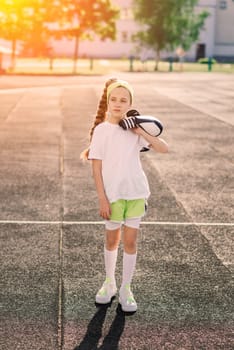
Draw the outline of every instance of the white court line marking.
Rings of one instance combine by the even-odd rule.
[[[0,224],[12,224],[27,225],[25,224],[41,225],[45,224],[50,225],[104,225],[104,221],[41,221],[19,220],[0,220]],[[234,226],[234,222],[228,222],[224,223],[220,222],[182,222],[162,221],[142,221],[141,224],[144,225],[156,225],[183,226],[193,226],[191,225],[198,226]]]

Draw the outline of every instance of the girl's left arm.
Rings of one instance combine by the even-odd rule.
[[[110,204],[105,192],[102,174],[102,161],[98,159],[93,159],[92,161],[93,175],[96,187],[98,197],[99,201],[99,212],[101,217],[108,220],[110,217],[111,213],[111,209]]]
[[[150,135],[141,128],[139,127],[135,128],[130,130],[132,130],[137,134],[141,136],[147,141],[148,141],[151,148],[155,151],[161,153],[168,153],[169,150],[168,145],[162,138],[153,136]]]

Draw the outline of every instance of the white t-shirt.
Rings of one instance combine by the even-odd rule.
[[[89,159],[97,159],[102,160],[102,173],[105,192],[110,202],[114,202],[120,199],[130,200],[144,198],[149,198],[150,193],[148,181],[142,167],[140,159],[140,150],[149,144],[144,138],[134,133],[130,130],[125,130],[117,124],[113,124],[106,121],[100,124],[95,128],[90,147]]]

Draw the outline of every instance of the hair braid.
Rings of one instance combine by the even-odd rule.
[[[96,115],[94,121],[93,125],[91,128],[89,133],[90,137],[90,142],[91,142],[94,131],[94,130],[96,127],[96,126],[105,121],[106,117],[107,107],[107,89],[109,85],[117,81],[117,79],[115,78],[110,78],[106,83],[100,100],[98,106]],[[81,154],[81,159],[87,160],[88,159],[89,149],[90,148],[86,148]]]

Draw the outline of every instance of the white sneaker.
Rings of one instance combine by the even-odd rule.
[[[119,301],[124,312],[135,312],[137,309],[137,304],[131,291],[130,286],[131,285],[127,284],[122,288],[120,290],[119,297]]]
[[[97,304],[105,304],[110,303],[112,298],[116,295],[117,290],[115,282],[114,281],[114,284],[110,278],[106,278],[101,288],[96,295],[96,297],[95,299]]]

